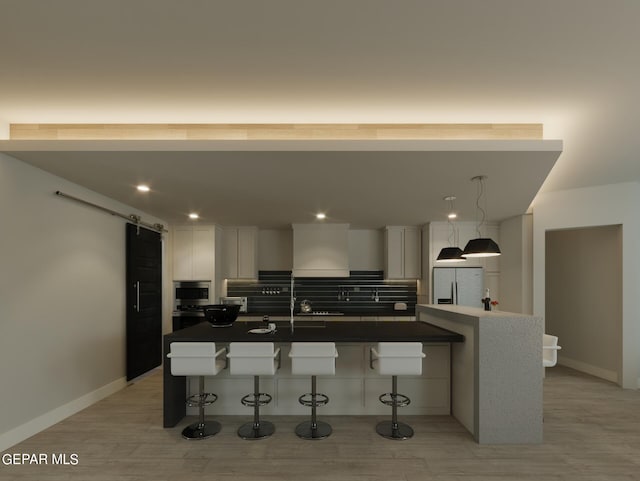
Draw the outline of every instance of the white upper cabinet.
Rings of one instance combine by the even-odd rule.
[[[319,224],[293,224],[293,276],[298,277],[346,277],[350,276],[349,265],[348,224]]]
[[[203,226],[177,226],[172,228],[172,240],[173,280],[214,280],[215,254],[215,226],[201,225]]]
[[[421,232],[418,227],[406,226],[387,226],[385,229],[385,277],[388,279],[417,279],[421,277]]]
[[[224,227],[224,245],[223,249],[225,261],[225,277],[231,279],[256,279],[258,276],[258,231],[257,227],[251,226],[243,226],[239,227]]]

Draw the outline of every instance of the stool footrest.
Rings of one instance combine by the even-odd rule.
[[[252,393],[245,396],[241,399],[241,403],[246,406],[252,407],[265,405],[271,402],[272,396],[266,393]]]
[[[311,393],[306,393],[299,397],[299,403],[307,407],[312,407],[315,405],[316,407],[325,405],[329,402],[329,398],[324,394],[320,393],[316,393],[315,396]]]
[[[186,400],[186,404],[190,407],[202,407],[210,405],[216,402],[218,398],[217,394],[211,393],[199,393],[189,396]],[[209,401],[208,398],[213,398]]]
[[[405,395],[397,393],[385,393],[379,396],[380,402],[384,404],[389,406],[404,407],[410,404],[411,401],[410,398]]]

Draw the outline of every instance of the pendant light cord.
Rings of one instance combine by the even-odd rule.
[[[455,225],[450,216],[449,215],[447,221],[451,228],[451,231],[448,237],[449,247],[457,246],[458,244]],[[454,201],[455,197],[449,195],[448,199],[449,205],[449,210],[450,214],[454,214]]]
[[[484,178],[480,175],[477,180],[478,180],[478,193],[476,203],[477,210],[476,211],[476,229],[479,239],[481,236],[481,232],[480,228],[484,225],[486,218],[486,214],[485,209],[481,208],[480,200],[484,193]],[[481,214],[481,219],[478,223],[478,212],[482,213]]]

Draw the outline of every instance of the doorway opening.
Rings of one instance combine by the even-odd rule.
[[[545,332],[559,337],[559,343],[562,347],[558,357],[559,364],[620,384],[622,380],[622,225],[610,225],[606,226],[547,231],[545,241]]]

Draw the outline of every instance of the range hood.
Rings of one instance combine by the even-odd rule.
[[[312,224],[292,224],[293,232],[293,277],[349,277],[348,235],[349,224],[316,223]]]

